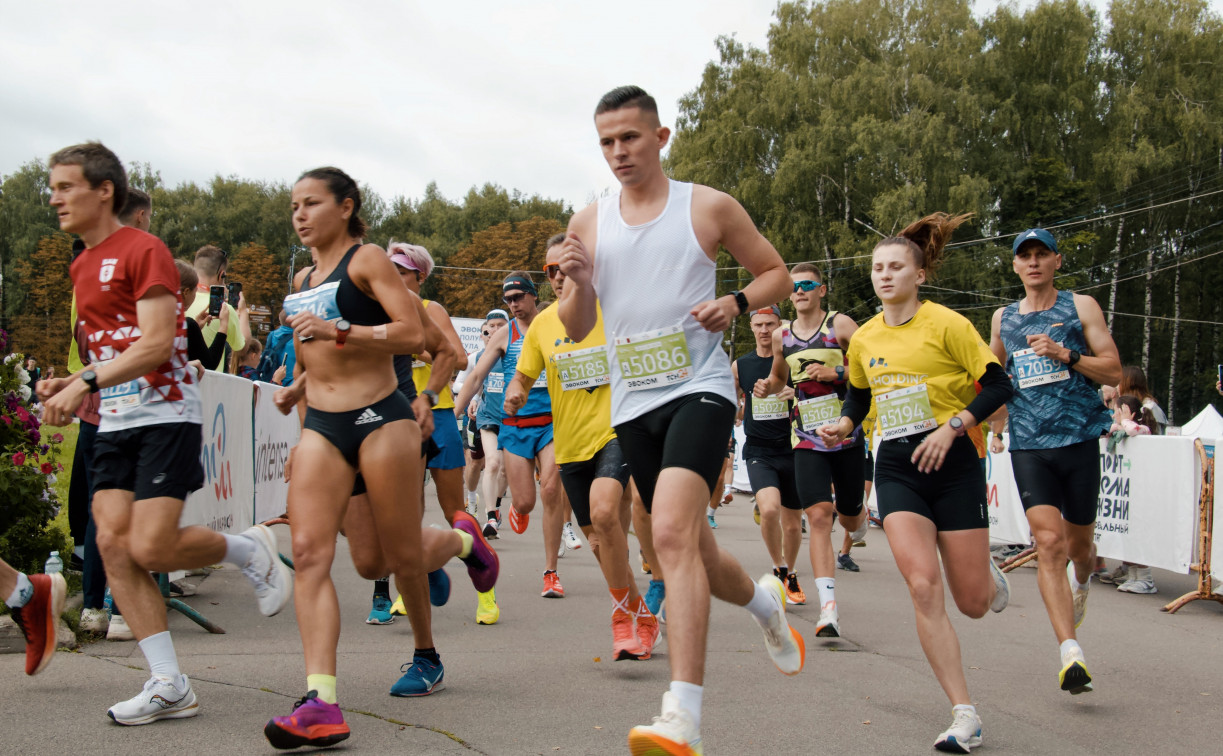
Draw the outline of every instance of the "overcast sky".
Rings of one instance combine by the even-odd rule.
[[[279,0],[187,2],[44,2],[0,0],[0,175],[69,144],[100,138],[124,160],[150,162],[170,186],[186,181],[206,182],[217,173],[261,180],[290,181],[307,168],[336,164],[389,199],[397,194],[419,199],[431,179],[452,199],[488,182],[581,205],[613,181],[599,153],[591,116],[595,102],[607,89],[632,82],[656,96],[664,124],[674,125],[679,97],[696,88],[705,65],[716,57],[715,38],[732,34],[745,44],[764,47],[776,0],[622,0],[616,3],[460,0],[448,2]]]

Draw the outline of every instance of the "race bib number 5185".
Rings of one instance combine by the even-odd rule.
[[[628,391],[645,390],[682,383],[692,378],[692,365],[684,333],[681,325],[617,339],[614,346],[616,359],[620,367],[622,382]]]

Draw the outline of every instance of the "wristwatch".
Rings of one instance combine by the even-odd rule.
[[[440,400],[437,392],[429,389],[425,389],[419,393],[426,398],[431,408],[435,408]]]
[[[747,312],[749,308],[749,304],[745,294],[741,291],[732,291],[731,294],[735,299],[740,315],[741,315]]]
[[[92,369],[85,369],[80,375],[81,379],[89,386],[91,393],[98,393],[100,390],[97,380],[96,372]]]
[[[1069,350],[1069,358],[1067,363],[1069,367],[1073,367],[1080,360],[1082,355],[1078,352],[1074,350]]]
[[[344,319],[340,319],[335,324],[337,331],[335,342],[337,348],[342,348],[344,345],[351,329],[351,323]]]
[[[947,423],[951,428],[957,437],[964,435],[966,431],[963,421],[957,416],[953,416]]]
[[[845,380],[845,369],[843,365],[836,365],[835,370],[837,376],[837,380]]]

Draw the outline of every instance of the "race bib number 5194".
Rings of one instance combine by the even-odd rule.
[[[906,436],[934,428],[938,425],[932,410],[926,385],[922,383],[917,385],[895,390],[876,397],[877,414],[881,428],[881,435],[884,440]]]
[[[620,367],[623,384],[628,391],[645,390],[682,383],[692,378],[692,366],[684,333],[681,325],[617,339],[614,346],[616,359]]]

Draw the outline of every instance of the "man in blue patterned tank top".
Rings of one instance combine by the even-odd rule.
[[[1015,392],[1007,407],[1013,472],[1038,553],[1038,585],[1060,647],[1059,687],[1075,695],[1092,690],[1092,684],[1074,631],[1083,621],[1095,552],[1094,537],[1100,474],[1098,439],[1111,421],[1092,384],[1116,384],[1121,372],[1120,358],[1098,303],[1092,297],[1056,289],[1054,276],[1063,263],[1055,238],[1046,229],[1034,228],[1019,234],[1013,243],[1014,269],[1025,287],[1025,298],[993,313],[990,346],[1011,377]],[[993,452],[1001,452],[1000,439],[994,437]]]

